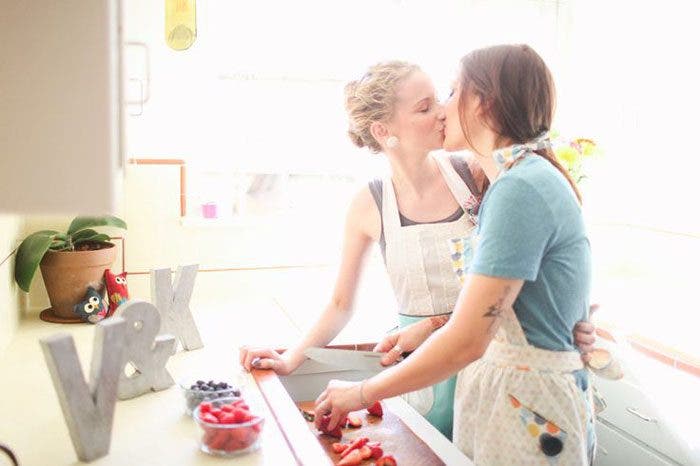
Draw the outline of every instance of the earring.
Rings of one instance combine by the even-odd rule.
[[[399,143],[399,139],[395,136],[390,136],[386,141],[386,145],[387,147],[392,149],[397,147]]]

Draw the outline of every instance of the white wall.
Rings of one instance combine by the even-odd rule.
[[[19,289],[14,281],[14,257],[10,257],[4,264],[0,265],[0,353],[8,345],[18,325],[20,316],[19,295]],[[14,215],[0,215],[0,260],[3,260],[17,245],[20,237],[21,223],[21,217]]]

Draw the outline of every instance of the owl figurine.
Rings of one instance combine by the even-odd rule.
[[[85,297],[85,299],[74,306],[74,313],[84,321],[95,324],[107,317],[108,307],[107,303],[96,289],[92,287],[88,287]]]
[[[104,276],[109,304],[108,316],[113,315],[117,308],[122,304],[128,300],[129,296],[126,277],[128,272],[123,272],[117,275],[113,274],[108,268],[105,272]]]

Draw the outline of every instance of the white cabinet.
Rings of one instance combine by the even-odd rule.
[[[598,449],[594,463],[594,466],[618,466],[623,465],[646,466],[665,466],[678,465],[678,463],[669,461],[651,450],[646,446],[634,441],[632,438],[608,426],[601,422],[596,422],[596,431],[598,443]]]
[[[97,214],[115,211],[120,194],[123,160],[121,44],[121,0],[3,0],[0,18],[0,187],[0,212],[33,213]]]

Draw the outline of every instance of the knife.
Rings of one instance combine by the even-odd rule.
[[[310,347],[304,351],[305,356],[315,361],[345,369],[349,369],[366,370],[375,372],[379,372],[391,366],[382,366],[381,359],[385,353],[366,351]]]

